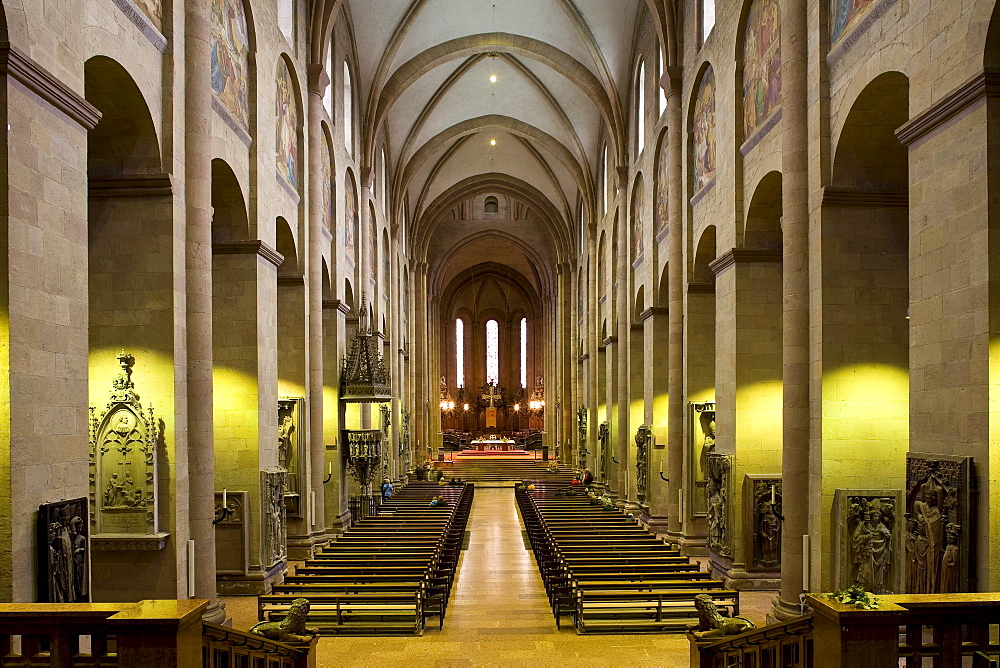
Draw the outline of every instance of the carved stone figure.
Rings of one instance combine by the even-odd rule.
[[[278,456],[279,462],[283,467],[287,468],[288,457],[291,452],[291,440],[294,429],[294,423],[291,415],[286,415],[282,417],[279,427],[278,442]]]
[[[778,474],[746,474],[743,483],[744,541],[749,553],[746,558],[748,569],[759,571],[774,571],[780,568],[781,556],[782,521],[781,517],[782,495],[782,480]]]
[[[972,457],[909,453],[907,458],[906,519],[907,535],[905,539],[906,589],[911,593],[938,593],[974,590],[970,570],[968,540],[973,515],[971,507],[971,483]]]
[[[308,599],[298,598],[293,600],[286,617],[279,622],[259,622],[250,629],[249,633],[259,635],[274,641],[286,643],[308,643],[320,632],[315,628],[306,627],[310,606]]]
[[[610,449],[609,426],[607,422],[602,422],[598,428],[598,436],[600,459],[600,469],[601,481],[607,481],[609,476],[608,463],[610,459]]]
[[[728,502],[730,491],[730,474],[732,466],[732,455],[714,453],[708,456],[707,464],[706,489],[707,496],[708,548],[719,556],[732,556],[732,550],[728,522]]]
[[[711,638],[739,634],[756,628],[756,624],[744,617],[724,617],[719,613],[716,605],[710,596],[706,594],[699,594],[693,599],[699,615],[699,624],[694,633],[697,638]]]
[[[640,425],[635,436],[636,450],[636,493],[639,503],[643,504],[646,500],[648,488],[648,457],[651,438],[651,432],[648,425]]]
[[[712,418],[709,422],[702,446],[701,455],[701,460],[702,470],[707,470],[707,456],[715,451],[716,433],[716,422]]]
[[[893,526],[895,522],[895,500],[889,497],[875,498],[854,497],[849,499],[848,528],[850,535],[852,559],[852,584],[857,584],[867,591],[877,594],[893,593]]]
[[[262,510],[262,548],[263,566],[267,568],[286,559],[287,554],[286,541],[287,534],[286,519],[286,510],[284,500],[287,472],[282,468],[266,469],[261,472],[262,480],[261,498]]]
[[[39,506],[40,541],[41,545],[39,569],[39,597],[42,602],[61,603],[78,603],[90,601],[89,584],[90,565],[87,516],[88,512],[86,500],[84,498]]]
[[[758,528],[760,539],[759,562],[761,566],[775,567],[780,563],[781,521],[775,511],[774,505],[768,502],[764,504],[759,513],[760,517]]]

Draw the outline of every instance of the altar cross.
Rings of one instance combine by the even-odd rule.
[[[501,393],[497,392],[497,388],[492,384],[487,386],[487,392],[482,395],[482,399],[489,401],[489,407],[493,408],[497,406],[496,405],[495,401],[498,401],[503,398]]]

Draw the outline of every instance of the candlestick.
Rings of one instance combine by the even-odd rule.
[[[772,506],[776,503],[776,494],[775,485],[772,484],[770,490],[771,495],[771,499],[770,502]]]

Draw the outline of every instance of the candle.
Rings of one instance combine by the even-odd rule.
[[[776,502],[776,496],[775,485],[772,484],[770,489],[771,497],[770,502],[773,506]]]
[[[222,506],[224,510],[227,506],[227,491],[225,487],[222,494]]]
[[[330,462],[328,462],[328,475],[332,475],[333,471],[332,470],[332,461]]]

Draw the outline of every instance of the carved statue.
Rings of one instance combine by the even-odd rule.
[[[288,458],[292,451],[292,433],[295,429],[293,420],[291,415],[285,415],[282,420],[279,426],[278,443],[278,456],[280,465],[285,468],[289,468]]]
[[[959,558],[960,552],[958,543],[961,532],[961,526],[949,523],[946,527],[946,545],[942,561],[940,579],[940,593],[951,593],[958,592],[960,565]]]
[[[707,471],[707,456],[715,451],[716,433],[716,423],[714,419],[709,421],[709,422],[703,443],[701,453],[701,463],[702,471]]]
[[[286,617],[279,622],[259,622],[250,629],[249,633],[259,635],[273,641],[288,643],[308,643],[320,632],[315,628],[306,627],[310,606],[308,599],[298,598],[293,600]]]
[[[895,521],[894,501],[890,498],[866,499],[862,497],[850,498],[850,509],[848,513],[848,529],[850,533],[851,551],[853,555],[852,572],[852,583],[876,594],[893,593],[893,535],[892,528]]]
[[[695,606],[699,614],[699,623],[697,629],[693,632],[698,639],[736,635],[756,628],[756,624],[744,617],[724,617],[719,613],[716,605],[710,596],[706,594],[698,594],[694,600]]]
[[[760,521],[758,526],[759,546],[759,557],[761,566],[772,567],[777,566],[780,562],[781,528],[781,521],[776,512],[773,504],[769,502],[764,502],[759,510]]]
[[[287,473],[283,468],[262,470],[262,521],[264,536],[264,543],[262,549],[266,568],[286,558],[286,510],[284,499],[287,477]]]

